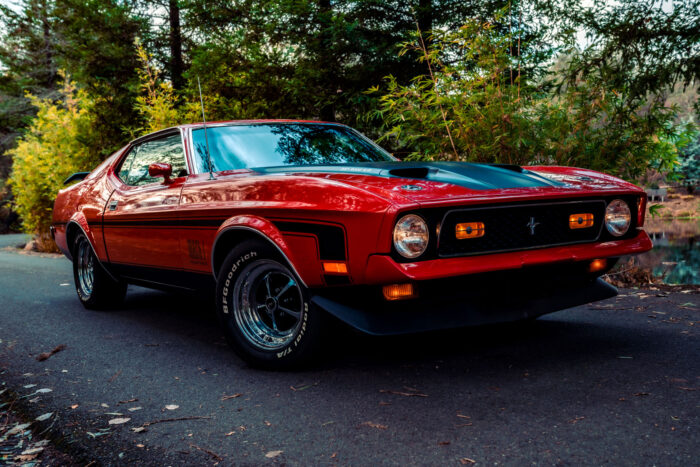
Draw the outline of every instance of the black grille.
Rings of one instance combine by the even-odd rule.
[[[592,201],[560,202],[511,206],[498,206],[453,210],[446,213],[441,224],[438,253],[442,257],[489,253],[538,248],[595,241],[600,236],[606,203],[602,200]],[[458,240],[454,234],[457,223],[482,222],[485,226],[485,233],[483,237]],[[569,229],[569,215],[591,212],[594,216],[594,224],[591,228],[577,229]]]

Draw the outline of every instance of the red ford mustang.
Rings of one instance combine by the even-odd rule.
[[[207,125],[195,124],[160,131],[132,141],[89,174],[75,174],[66,181],[84,180],[61,191],[55,202],[52,231],[59,248],[72,261],[78,298],[87,308],[111,307],[123,300],[128,284],[195,290],[216,290],[217,313],[228,341],[241,357],[254,365],[278,368],[297,365],[318,353],[320,343],[327,335],[329,314],[367,334],[393,334],[525,319],[616,295],[616,290],[598,278],[621,256],[648,251],[652,244],[642,228],[646,201],[643,190],[622,180],[593,171],[561,167],[527,167],[448,162],[400,162],[362,135],[341,124],[293,121],[235,121]]]

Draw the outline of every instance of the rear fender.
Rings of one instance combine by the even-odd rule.
[[[92,249],[93,253],[102,267],[113,280],[117,281],[117,278],[112,275],[108,268],[104,266],[103,260],[97,253],[95,246],[95,239],[92,231],[84,215],[80,212],[76,212],[71,218],[66,225],[66,237],[67,251],[64,252],[69,259],[73,262],[72,251],[71,252],[72,246],[77,236],[81,233],[83,233],[87,239]]]

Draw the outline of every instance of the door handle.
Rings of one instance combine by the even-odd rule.
[[[114,211],[116,210],[118,205],[118,201],[114,200],[109,203],[109,209],[110,211]]]

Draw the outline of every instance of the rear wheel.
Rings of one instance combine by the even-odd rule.
[[[73,249],[73,268],[74,278],[77,294],[82,304],[89,309],[102,309],[119,305],[124,299],[127,288],[127,283],[114,281],[104,269],[95,256],[91,245],[85,235],[81,233],[76,238]]]
[[[311,360],[317,353],[320,342],[320,334],[324,317],[321,311],[311,305],[307,290],[286,263],[273,248],[260,242],[250,241],[238,246],[229,253],[219,273],[217,283],[217,313],[228,341],[238,355],[252,365],[272,369],[284,369],[298,366]]]

